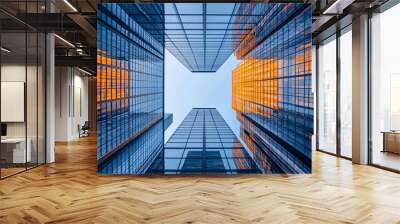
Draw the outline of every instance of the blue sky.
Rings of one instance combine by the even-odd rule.
[[[192,73],[185,67],[172,55],[166,49],[165,58],[165,113],[173,113],[173,124],[169,127],[165,133],[165,139],[168,140],[169,138],[188,113],[193,107],[214,107],[218,110],[238,137],[240,124],[236,119],[236,115],[231,106],[231,72],[239,62],[233,55],[224,63],[216,73]]]

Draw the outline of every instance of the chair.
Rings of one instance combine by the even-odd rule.
[[[89,121],[85,121],[85,122],[81,127],[78,123],[78,126],[79,138],[84,137],[85,137],[89,136],[89,132],[90,126]]]

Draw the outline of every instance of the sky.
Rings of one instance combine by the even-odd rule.
[[[173,123],[167,130],[165,133],[165,140],[168,140],[173,133],[192,108],[196,107],[200,108],[205,107],[209,107],[216,108],[237,136],[239,136],[240,125],[236,118],[236,115],[231,106],[231,89],[232,85],[231,80],[231,72],[240,61],[236,59],[233,55],[214,73],[192,73],[185,67],[171,54],[166,49],[165,58],[165,113],[173,113]]]

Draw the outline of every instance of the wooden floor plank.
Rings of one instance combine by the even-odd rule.
[[[191,176],[135,176],[97,175],[96,170],[96,140],[91,137],[66,144],[56,144],[56,163],[39,167],[21,174],[0,181],[0,223],[400,223],[400,175],[368,166],[355,165],[348,161],[318,152],[313,153],[313,175],[291,175]]]

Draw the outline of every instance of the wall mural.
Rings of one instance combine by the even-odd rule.
[[[141,3],[103,3],[98,6],[97,94],[97,158],[98,172],[102,174],[188,174],[295,173],[311,173],[311,139],[313,131],[313,99],[311,77],[311,6],[307,4],[284,3]],[[169,139],[164,139],[164,133],[173,121],[173,114],[165,114],[164,79],[169,74],[164,71],[166,50],[192,73],[216,72],[232,54],[241,62],[232,70],[232,84],[232,100],[231,104],[240,124],[240,136],[236,136],[228,123],[216,108],[193,108],[178,126]]]

